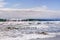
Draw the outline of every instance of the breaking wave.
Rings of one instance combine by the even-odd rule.
[[[56,35],[60,35],[60,26],[59,28],[60,24],[60,21],[55,21],[57,22],[53,21],[43,21],[45,22],[41,21],[43,22],[38,21],[34,22],[36,21],[31,22],[33,21],[28,22],[24,21],[20,22],[0,22],[0,40],[6,40],[4,39],[9,40],[27,40],[33,38],[33,39],[36,38],[47,38],[56,37]]]

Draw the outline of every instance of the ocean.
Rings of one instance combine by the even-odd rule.
[[[60,21],[19,21],[21,22],[15,21],[9,21],[5,22],[0,22],[0,40],[60,40]]]

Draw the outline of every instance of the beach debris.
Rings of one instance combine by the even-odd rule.
[[[43,32],[39,33],[42,34],[47,35],[49,33]]]

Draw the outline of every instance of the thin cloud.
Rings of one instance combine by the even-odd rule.
[[[0,13],[1,11],[0,15],[2,15],[0,17],[7,18],[56,18],[60,17],[60,11],[56,10],[48,10],[47,8],[39,7],[35,7],[35,8],[23,9],[19,9],[7,8],[0,8]]]
[[[4,2],[0,2],[0,7],[4,7],[6,3]]]
[[[5,0],[0,0],[0,8],[4,7],[7,3],[5,2],[3,1]]]
[[[17,8],[21,6],[23,4],[17,3],[15,4],[14,5],[13,3],[12,8]]]
[[[0,2],[1,2],[5,0],[0,0]]]

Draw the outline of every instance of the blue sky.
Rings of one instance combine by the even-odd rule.
[[[56,10],[60,10],[60,0],[4,0],[7,4],[6,3],[5,7],[10,8],[31,8],[36,7],[40,7],[44,5],[48,7],[48,9]],[[19,5],[15,5],[17,6],[15,7],[12,6],[16,4],[17,4]]]
[[[53,19],[57,18],[55,19],[59,18],[60,20],[60,0],[0,0],[0,11],[1,9],[0,14],[0,18],[53,18],[51,19],[55,18]],[[13,15],[14,15],[14,16],[13,17]]]

